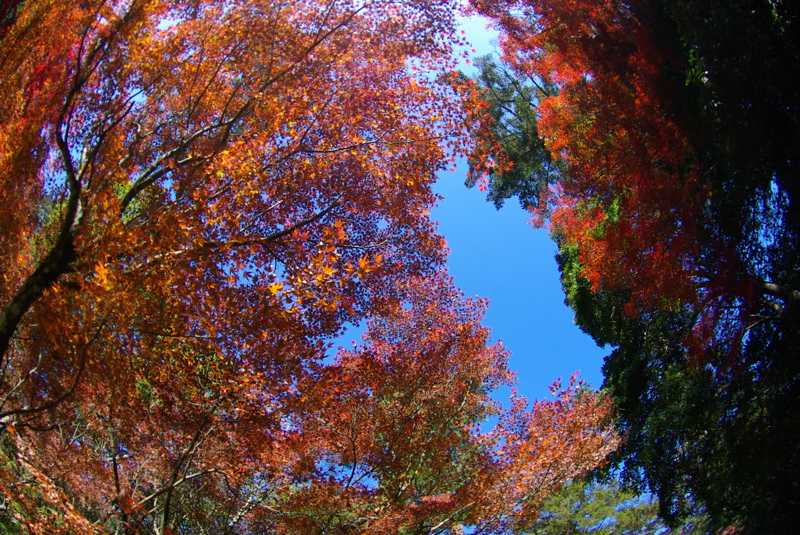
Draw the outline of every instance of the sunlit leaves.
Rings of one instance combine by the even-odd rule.
[[[478,423],[500,410],[488,397],[492,388],[511,381],[502,347],[489,345],[480,302],[464,299],[441,272],[447,248],[427,215],[436,199],[430,187],[435,175],[465,149],[469,119],[459,105],[467,87],[454,78],[454,2],[262,2],[137,0],[69,3],[31,0],[2,37],[0,92],[8,96],[0,113],[0,257],[0,421],[15,438],[2,444],[1,488],[16,525],[45,533],[66,525],[75,532],[172,533],[395,531],[402,527],[431,531],[453,529],[463,521],[505,530],[510,516],[532,517],[536,511],[505,507],[508,472],[525,464],[528,476],[515,484],[514,500],[547,494],[569,474],[596,466],[607,449],[587,458],[564,449],[564,475],[534,488],[538,464],[528,456],[508,460],[491,453],[506,439],[503,431],[481,436]],[[614,444],[604,415],[589,408],[583,417],[597,425],[554,434],[550,443]],[[365,342],[330,361],[331,345],[350,325],[368,323]],[[538,430],[535,414],[516,408],[514,414]],[[33,524],[36,502],[52,511]]]

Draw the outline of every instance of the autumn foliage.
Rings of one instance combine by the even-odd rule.
[[[469,524],[496,531],[515,529],[536,517],[536,504],[565,480],[600,464],[616,444],[607,401],[571,383],[556,400],[525,409],[520,399],[493,432],[481,433],[480,422],[500,412],[488,397],[494,387],[512,381],[502,347],[489,345],[487,330],[480,325],[484,303],[464,299],[442,272],[446,248],[427,215],[436,198],[429,188],[435,174],[464,147],[465,119],[458,110],[459,88],[451,83],[455,6],[450,2],[260,2],[139,0],[77,3],[27,0],[1,40],[0,128],[0,453],[0,527],[13,533],[344,533],[448,532]],[[364,341],[333,356],[333,344],[349,325],[367,323]]]
[[[651,27],[640,23],[618,2],[530,2],[509,3],[496,2],[479,3],[479,9],[496,18],[504,32],[504,59],[517,71],[535,74],[559,89],[538,102],[539,128],[551,154],[567,164],[566,176],[558,189],[545,189],[541,203],[554,205],[550,220],[554,231],[568,243],[579,243],[583,274],[595,288],[625,289],[632,292],[629,313],[649,307],[697,300],[696,284],[702,277],[699,261],[698,226],[706,192],[696,177],[699,170],[692,166],[686,128],[670,113],[669,88],[663,81],[664,64],[673,60],[660,49]]]
[[[732,358],[750,328],[774,317],[762,307],[780,310],[797,300],[784,274],[771,274],[763,267],[773,262],[776,237],[797,224],[787,207],[795,195],[791,126],[784,125],[794,95],[740,94],[749,91],[715,87],[701,69],[713,68],[714,57],[704,58],[702,54],[724,53],[723,45],[701,35],[703,21],[724,19],[725,7],[680,2],[674,6],[648,2],[528,0],[519,2],[475,1],[476,10],[494,20],[500,30],[503,61],[515,72],[551,89],[534,96],[539,133],[551,157],[565,165],[561,176],[541,186],[540,199],[531,205],[534,221],[542,221],[542,213],[563,246],[577,246],[583,276],[595,291],[627,292],[626,314],[632,317],[656,309],[678,311],[693,310],[696,326],[684,341],[695,364],[708,359],[702,355],[725,346]],[[756,146],[767,141],[753,138],[749,147],[731,148],[749,126],[760,134],[787,137],[788,148],[769,151]],[[510,160],[506,149],[495,145],[488,174],[507,174],[518,163]],[[756,124],[765,118],[740,117],[742,125],[725,124],[727,114],[743,114],[755,107],[777,115],[772,126]],[[774,25],[791,24],[791,10],[779,8],[773,14]],[[734,9],[757,12],[763,21],[771,17],[757,1]],[[756,157],[740,156],[752,146]],[[720,32],[727,31],[726,20],[719,20]]]
[[[489,112],[477,134],[480,149],[473,154],[473,181],[483,173],[493,201],[517,195],[529,204],[535,223],[548,224],[559,247],[558,260],[568,304],[575,310],[576,323],[600,344],[614,347],[604,365],[605,383],[620,409],[618,423],[629,433],[621,455],[628,480],[659,494],[662,515],[675,522],[698,497],[711,513],[715,529],[736,526],[753,533],[793,533],[796,529],[800,458],[791,446],[798,438],[798,330],[800,209],[800,130],[797,119],[800,92],[791,80],[800,76],[797,35],[800,15],[794,2],[692,0],[475,0],[472,5],[498,27],[505,75],[488,60],[478,77]],[[527,139],[528,153],[518,149],[520,139]]]

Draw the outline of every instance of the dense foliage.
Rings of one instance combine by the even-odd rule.
[[[697,515],[673,529],[668,528],[658,517],[658,504],[656,499],[649,495],[638,495],[622,488],[617,480],[589,483],[582,480],[575,480],[566,485],[556,494],[547,499],[542,505],[539,518],[530,531],[530,535],[577,535],[584,534],[609,535],[707,535],[706,520],[703,515]]]
[[[582,329],[614,349],[604,365],[605,383],[619,407],[619,421],[629,437],[619,456],[625,480],[648,487],[659,496],[663,516],[671,521],[687,513],[687,496],[700,500],[708,509],[715,527],[739,526],[754,533],[793,533],[800,503],[800,413],[800,254],[800,175],[800,88],[793,80],[800,78],[800,17],[795,3],[760,0],[714,1],[486,0],[474,2],[477,10],[493,19],[501,30],[501,47],[509,75],[498,77],[499,68],[487,62],[479,79],[492,116],[485,121],[471,179],[488,187],[492,200],[518,194],[539,221],[545,216],[559,246],[559,260],[566,297]],[[557,174],[537,172],[540,167],[552,168],[552,159],[560,166]],[[541,154],[541,141],[526,141],[538,133],[549,154]],[[520,139],[532,146],[529,154],[519,150]]]
[[[465,116],[460,113],[461,88],[453,76],[454,2],[157,0],[29,0],[14,3],[0,35],[0,322],[0,532],[52,534],[420,533],[505,532],[523,529],[536,519],[540,502],[567,480],[604,462],[617,443],[607,399],[571,383],[531,408],[519,397],[503,414],[489,396],[495,387],[513,381],[502,346],[490,344],[481,301],[465,299],[442,270],[446,249],[429,218],[434,175],[465,146]],[[331,347],[353,324],[366,325],[363,341],[345,349]],[[481,421],[498,416],[494,430],[481,432]]]

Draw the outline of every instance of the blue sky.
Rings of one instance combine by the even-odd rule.
[[[468,297],[475,295],[489,299],[490,304],[484,324],[492,329],[494,340],[501,340],[512,353],[510,366],[518,375],[518,392],[531,400],[548,396],[548,387],[559,377],[565,380],[575,371],[580,370],[582,378],[596,388],[602,383],[601,369],[603,358],[610,350],[600,348],[574,325],[572,312],[565,304],[554,257],[555,247],[544,229],[535,230],[527,223],[528,215],[513,198],[499,212],[476,187],[468,190],[464,185],[467,169],[463,161],[454,171],[440,174],[435,191],[444,198],[432,213],[451,250],[447,265],[457,284]],[[496,50],[496,38],[493,32],[486,30],[484,21],[473,19],[463,22],[462,26],[479,56]],[[508,400],[508,391],[499,391],[494,398],[504,402]]]
[[[600,369],[608,351],[600,348],[574,324],[572,311],[565,305],[555,258],[555,247],[545,230],[535,230],[527,222],[528,216],[515,199],[509,200],[499,212],[477,188],[467,189],[464,185],[466,166],[463,162],[452,172],[443,173],[434,188],[444,198],[432,213],[432,218],[438,221],[440,233],[444,235],[450,249],[448,267],[457,284],[466,295],[488,298],[491,303],[483,324],[492,328],[493,339],[500,340],[512,352],[510,366],[518,375],[518,392],[531,400],[548,396],[548,388],[559,376],[565,380],[575,371],[580,370],[581,376],[594,387],[599,387],[602,381]],[[509,391],[501,391],[495,396],[498,401],[507,401]]]

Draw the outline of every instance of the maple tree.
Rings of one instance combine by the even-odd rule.
[[[798,11],[794,5],[753,0],[731,2],[651,1],[476,0],[474,8],[496,21],[507,71],[487,62],[478,80],[489,113],[477,134],[480,144],[473,156],[471,182],[487,188],[494,203],[515,195],[531,209],[533,222],[549,225],[559,247],[559,262],[568,303],[576,312],[576,323],[600,343],[615,346],[604,367],[606,383],[619,407],[619,421],[629,437],[619,456],[628,477],[659,494],[662,514],[673,522],[684,513],[687,492],[706,504],[717,529],[737,524],[758,533],[793,532],[800,464],[792,444],[797,442],[798,376],[798,221],[798,90],[789,80],[800,74],[797,46]]]
[[[519,397],[492,432],[480,433],[479,422],[500,411],[488,398],[493,387],[511,381],[501,346],[488,346],[488,331],[480,325],[483,303],[464,299],[442,272],[446,249],[427,214],[436,199],[430,188],[436,172],[465,147],[466,124],[458,105],[461,89],[452,77],[455,5],[451,1],[387,2],[272,2],[135,0],[70,2],[25,0],[0,39],[0,89],[7,103],[0,110],[0,467],[0,526],[7,531],[33,533],[343,533],[450,533],[465,525],[501,532],[531,523],[541,499],[569,478],[598,465],[617,444],[607,399],[569,383],[553,401],[538,402],[530,411]],[[332,344],[350,325],[368,322],[364,342],[329,359]]]
[[[706,102],[729,96],[695,72],[711,61],[681,48],[681,36],[707,35],[698,22],[677,28],[684,12],[693,9],[683,2],[670,9],[657,2],[640,2],[630,6],[615,2],[562,3],[557,1],[476,3],[478,9],[497,20],[504,33],[504,59],[517,74],[540,86],[533,96],[525,82],[511,89],[537,109],[533,134],[541,134],[550,153],[536,159],[552,158],[568,166],[568,172],[555,178],[527,177],[527,189],[537,185],[539,207],[553,209],[549,223],[564,241],[579,244],[583,275],[595,287],[632,292],[626,310],[631,315],[654,307],[673,308],[690,305],[699,313],[698,330],[713,331],[712,324],[732,323],[723,333],[697,335],[696,344],[731,343],[742,334],[752,309],[738,301],[773,297],[773,308],[793,303],[794,295],[784,279],[770,281],[757,264],[773,264],[763,234],[774,234],[777,242],[795,227],[789,206],[794,195],[793,168],[784,162],[792,161],[790,131],[782,134],[787,141],[786,153],[763,158],[759,164],[774,168],[774,172],[753,170],[754,177],[739,177],[740,169],[715,170],[714,164],[751,169],[720,143],[723,134],[742,142],[733,132],[721,131],[717,123],[733,119],[713,116],[693,127],[690,118],[717,113]],[[511,140],[495,152],[492,164],[507,185],[518,162],[509,160],[509,146]],[[772,115],[785,114],[794,93],[780,87],[772,91],[785,93]],[[776,12],[777,24],[792,25],[791,13]],[[480,181],[481,158],[475,158],[473,181]],[[737,234],[730,220],[735,209],[740,209]],[[793,60],[783,46],[783,65],[793,68]],[[519,105],[502,116],[520,115]],[[522,193],[519,189],[503,193],[503,197]],[[771,17],[769,10],[757,10],[765,18]],[[766,125],[756,135],[768,136]],[[487,89],[497,86],[483,79]],[[785,226],[775,220],[787,217]],[[538,204],[526,197],[529,207]],[[557,180],[559,188],[547,187]]]

